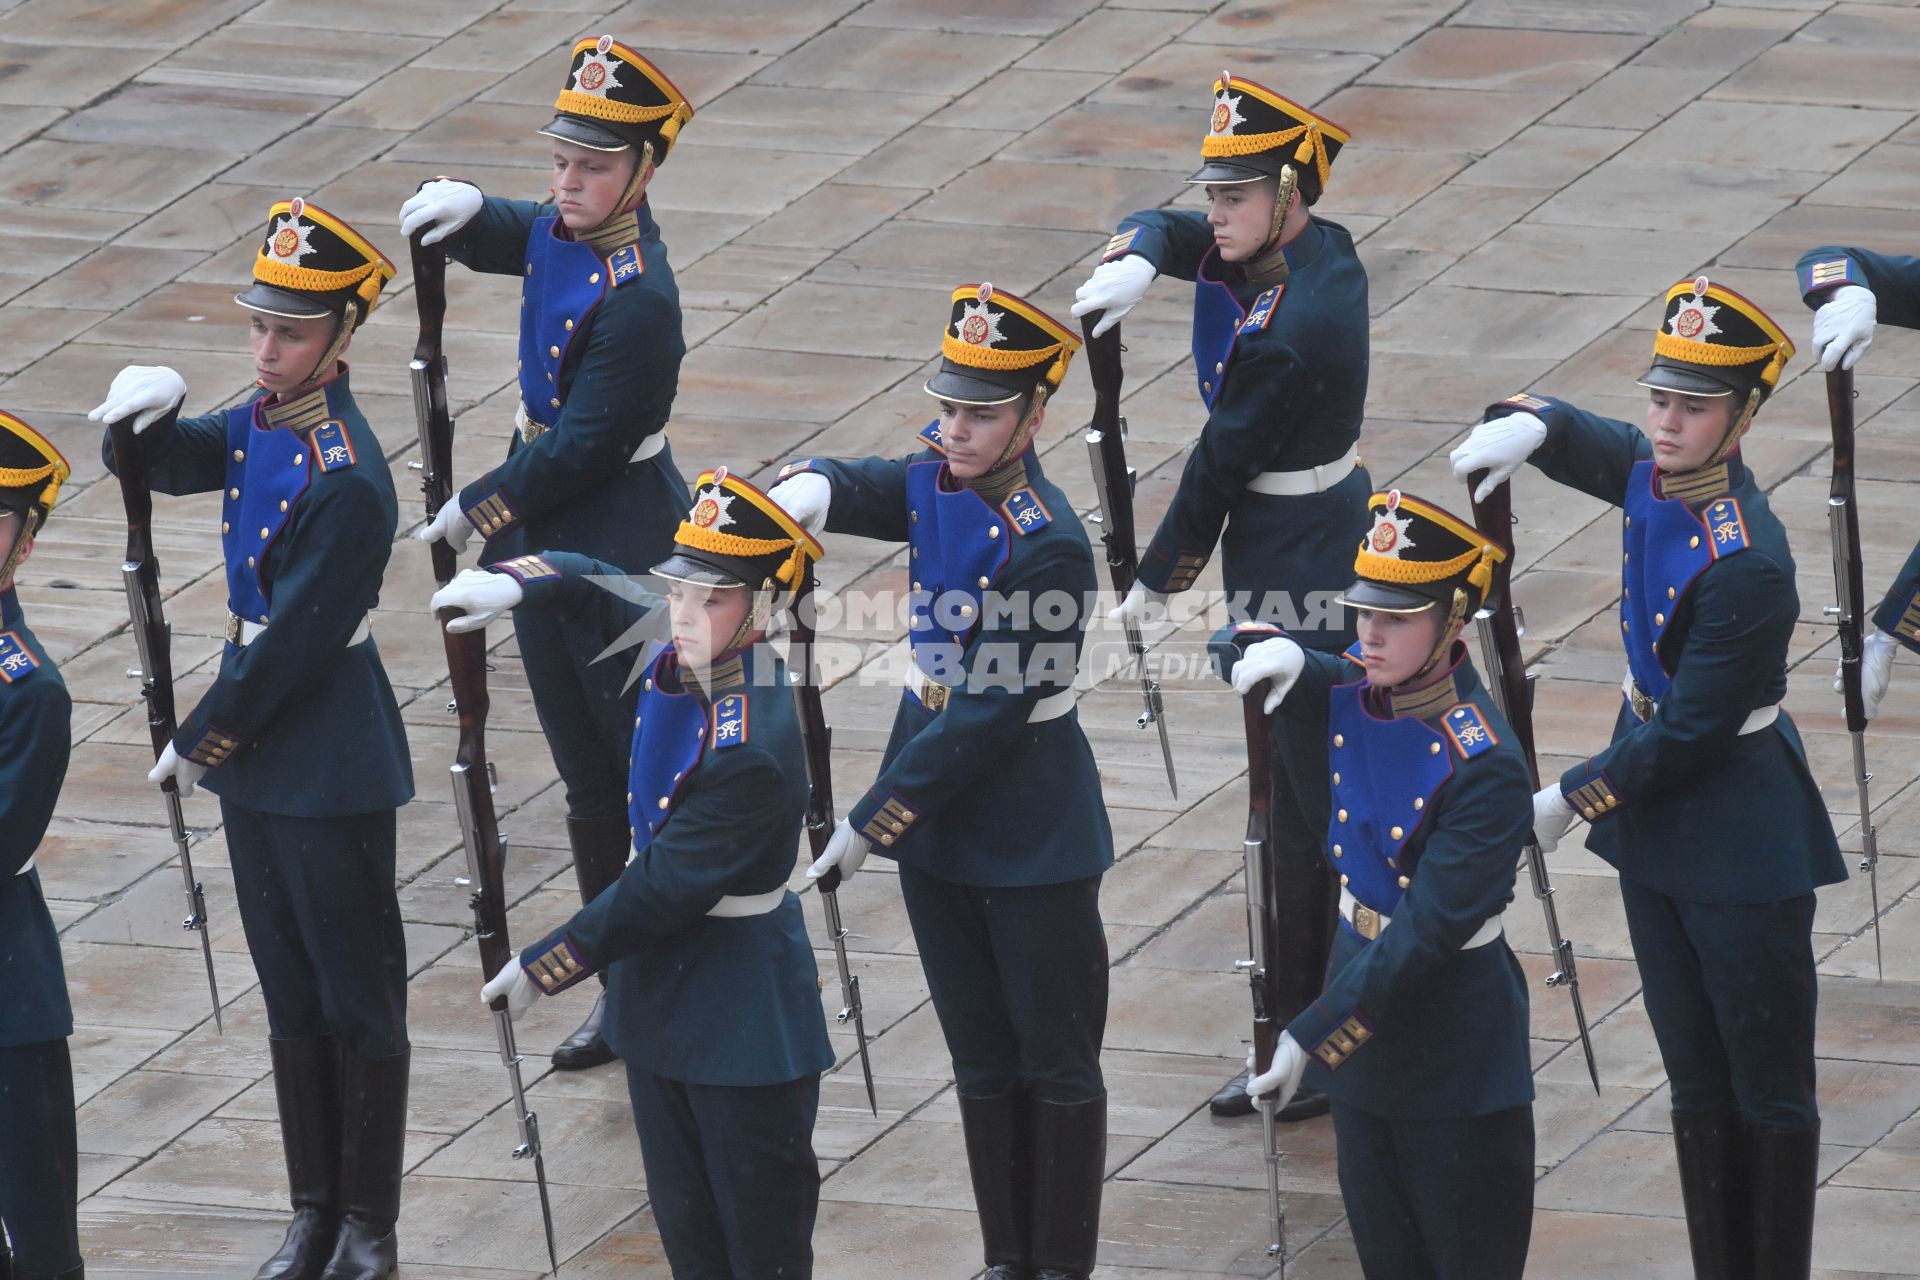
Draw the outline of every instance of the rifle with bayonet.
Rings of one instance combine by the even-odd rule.
[[[1512,726],[1527,763],[1533,789],[1539,790],[1540,782],[1532,720],[1535,677],[1526,673],[1520,642],[1524,624],[1511,596],[1513,549],[1510,483],[1502,482],[1485,500],[1473,499],[1474,525],[1506,555],[1493,566],[1493,577],[1485,601],[1474,617],[1487,684],[1498,708]],[[1534,894],[1542,907],[1547,938],[1553,953],[1554,968],[1545,979],[1545,986],[1567,988],[1592,1085],[1599,1092],[1597,1066],[1586,1020],[1572,944],[1561,932],[1543,851],[1529,829],[1525,850]],[[1479,471],[1468,479],[1469,492],[1475,491],[1486,473]]]
[[[1248,820],[1243,845],[1245,888],[1251,958],[1235,964],[1249,975],[1253,1010],[1253,1077],[1271,1068],[1281,1030],[1270,1015],[1280,998],[1268,966],[1268,953],[1277,942],[1276,923],[1266,872],[1271,854],[1272,742],[1264,703],[1270,691],[1270,682],[1262,680],[1243,697],[1243,711],[1248,767]],[[1266,1255],[1279,1258],[1284,1279],[1285,1216],[1279,1193],[1279,1154],[1276,1131],[1278,1098],[1273,1091],[1255,1100],[1261,1119],[1271,1232]]]
[[[831,727],[826,723],[814,660],[813,596],[815,587],[815,567],[809,558],[794,605],[791,648],[793,667],[791,674],[796,711],[802,730],[810,795],[804,821],[814,858],[822,856],[836,826],[831,787]],[[816,881],[829,938],[833,948],[843,1003],[836,1022],[853,1025],[870,1110],[877,1118],[877,1099],[871,1067],[858,977],[851,973],[846,943],[847,935],[837,901],[837,890],[843,878],[838,866],[830,868]]]
[[[455,759],[450,772],[470,883],[474,927],[485,979],[490,981],[508,964],[517,962],[509,941],[504,884],[505,838],[499,831],[492,798],[493,770],[486,757],[485,730],[489,709],[485,630],[455,633],[445,626],[460,610],[444,608],[435,615],[441,626],[459,732]],[[449,409],[443,342],[446,258],[438,248],[422,247],[417,236],[410,243],[415,296],[420,318],[419,338],[409,368],[422,455],[422,486],[429,520],[452,498],[452,452],[454,425]],[[507,1073],[520,1142],[511,1155],[532,1160],[552,1272],[558,1273],[557,1249],[537,1117],[527,1103],[512,1022],[504,995],[490,1003],[500,1057]],[[458,573],[457,554],[443,539],[430,544],[434,578],[443,587]]]
[[[152,749],[157,761],[173,739],[177,726],[170,652],[170,628],[165,620],[152,535],[151,468],[128,417],[109,425],[110,442],[127,518],[128,538],[122,573],[140,665],[128,674],[140,677]],[[169,777],[160,784],[170,832],[182,872],[188,909],[182,928],[198,933],[217,1032],[224,1033],[221,1003],[212,958],[204,891],[194,871],[190,850],[194,836],[186,826],[176,779]]]
[[[1833,445],[1829,506],[1833,565],[1838,603],[1824,611],[1837,619],[1841,645],[1840,672],[1846,723],[1851,740],[1853,771],[1860,813],[1863,858],[1858,868],[1869,876],[1877,977],[1884,978],[1877,872],[1877,839],[1868,787],[1873,775],[1867,770],[1864,737],[1867,723],[1862,692],[1862,619],[1864,615],[1863,573],[1855,491],[1855,441],[1853,371],[1839,368],[1826,374],[1828,404]]]
[[[1105,312],[1093,312],[1082,319],[1086,357],[1095,393],[1095,412],[1085,436],[1100,510],[1093,518],[1100,526],[1109,575],[1118,599],[1124,599],[1136,580],[1138,565],[1133,509],[1135,474],[1127,465],[1125,451],[1126,422],[1120,411],[1120,394],[1123,377],[1120,328],[1117,324],[1097,338],[1092,331]],[[1123,624],[1128,648],[1140,680],[1143,708],[1136,726],[1157,728],[1170,791],[1177,801],[1178,789],[1160,685],[1147,666],[1146,647],[1138,625],[1129,620]]]

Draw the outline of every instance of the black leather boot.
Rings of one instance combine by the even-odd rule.
[[[631,848],[632,836],[625,814],[608,817],[586,818],[567,817],[566,822],[582,904],[590,903],[619,878]],[[557,1070],[582,1070],[610,1063],[618,1057],[601,1033],[604,1016],[606,974],[598,974],[601,989],[586,1020],[554,1050],[551,1060]]]
[[[1810,1273],[1818,1173],[1819,1122],[1806,1129],[1783,1130],[1747,1125],[1748,1169],[1751,1182],[1752,1267],[1749,1273],[1755,1280],[1806,1280]]]
[[[971,1180],[980,1223],[987,1280],[1032,1280],[1028,1220],[1030,1193],[1027,1178],[1027,1116],[1024,1095],[1011,1092],[987,1097],[957,1094]]]
[[[1741,1172],[1743,1125],[1734,1113],[1694,1114],[1674,1110],[1671,1117],[1695,1280],[1746,1280],[1749,1272],[1744,1259],[1747,1240],[1745,1183]]]
[[[1032,1257],[1036,1280],[1087,1280],[1096,1262],[1100,1207],[1104,1178],[1106,1131],[1106,1095],[1069,1105],[1035,1101],[1032,1105],[1032,1159],[1029,1167],[1032,1190]]]
[[[59,1273],[44,1273],[6,1270],[4,1264],[0,1264],[0,1280],[84,1280],[84,1264]]]
[[[397,1220],[399,1208],[407,1110],[410,1050],[379,1058],[367,1058],[342,1047],[340,1185],[341,1220],[335,1247],[320,1280],[388,1280],[397,1262]]]
[[[333,1250],[339,1225],[338,1193],[339,1131],[339,1048],[333,1036],[269,1039],[274,1085],[294,1216],[279,1250],[258,1269],[255,1280],[318,1280]]]

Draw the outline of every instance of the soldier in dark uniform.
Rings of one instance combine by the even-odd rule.
[[[24,422],[0,411],[0,989],[7,993],[0,1014],[0,1135],[5,1135],[0,1164],[0,1276],[21,1280],[77,1280],[84,1275],[76,1225],[77,1155],[74,1090],[68,1044],[73,1022],[56,928],[46,906],[34,858],[56,804],[69,762],[71,701],[58,669],[27,625],[14,581],[69,474],[69,464],[54,446]]]
[[[1805,252],[1797,265],[1803,300],[1815,310],[1814,351],[1822,370],[1852,369],[1870,345],[1883,308],[1885,322],[1906,328],[1920,328],[1920,257],[1883,255],[1856,248],[1825,246]],[[1868,717],[1876,717],[1890,682],[1897,645],[1920,653],[1920,545],[1916,545],[1885,595],[1863,638],[1861,678],[1863,700]],[[1843,690],[1838,677],[1834,690]]]
[[[702,475],[672,555],[652,571],[670,582],[670,601],[617,595],[592,580],[621,570],[573,552],[541,552],[462,574],[432,601],[469,611],[452,626],[468,630],[510,608],[545,611],[606,645],[651,611],[667,610],[675,643],[649,661],[633,711],[629,775],[633,857],[612,887],[502,970],[482,993],[488,1001],[505,994],[512,1012],[602,972],[610,972],[606,1034],[625,1063],[655,1220],[676,1277],[801,1280],[810,1275],[819,1173],[811,1143],[821,1072],[834,1062],[819,999],[816,968],[797,896],[785,889],[808,796],[804,749],[786,669],[764,637],[775,611],[791,603],[807,558],[822,555],[817,542],[761,491],[722,470]]]
[[[1248,1082],[1250,1097],[1278,1088],[1280,1105],[1306,1080],[1331,1095],[1342,1194],[1363,1272],[1371,1280],[1521,1280],[1530,1238],[1534,1174],[1533,1092],[1525,979],[1503,936],[1501,916],[1513,896],[1515,868],[1532,820],[1530,771],[1513,734],[1471,664],[1460,631],[1483,600],[1501,552],[1476,530],[1433,505],[1396,490],[1372,496],[1373,530],[1360,545],[1345,603],[1357,610],[1359,641],[1343,656],[1309,650],[1257,620],[1220,634],[1214,647],[1240,694],[1270,680],[1267,706],[1276,734],[1300,740],[1296,758],[1318,757],[1331,812],[1324,854],[1339,880],[1341,917],[1324,994],[1286,1023],[1270,1070]]]
[[[1639,382],[1651,390],[1646,432],[1549,397],[1521,394],[1496,405],[1451,458],[1459,478],[1485,468],[1496,485],[1529,458],[1549,477],[1624,508],[1620,625],[1628,669],[1611,744],[1536,795],[1535,832],[1549,851],[1578,814],[1592,823],[1587,845],[1616,869],[1649,1017],[1671,1082],[1673,1127],[1696,1275],[1704,1277],[1806,1278],[1810,1265],[1819,1132],[1814,1059],[1816,980],[1811,944],[1816,888],[1846,878],[1837,841],[1794,725],[1778,704],[1786,692],[1786,657],[1799,608],[1788,538],[1740,455],[1740,440],[1794,350],[1784,334],[1755,304],[1703,277],[1669,288],[1651,367]]]
[[[1090,545],[1068,497],[1043,475],[1033,441],[1079,343],[1062,325],[1020,299],[984,284],[955,290],[939,368],[924,388],[940,401],[940,417],[920,433],[921,450],[903,459],[802,460],[785,467],[774,498],[810,527],[909,544],[912,585],[907,682],[877,780],[854,805],[809,873],[855,872],[871,850],[893,859],[937,1015],[950,1050],[989,1276],[1001,1280],[1084,1278],[1094,1266],[1104,1159],[1106,1097],[1098,1060],[1107,1009],[1107,956],[1097,897],[1113,848],[1097,770],[1073,705],[1073,683],[1095,574]]]
[[[242,919],[268,1013],[276,1093],[295,1215],[281,1250],[257,1272],[261,1280],[361,1280],[393,1274],[409,1069],[404,939],[395,890],[396,810],[414,795],[410,758],[396,702],[368,625],[398,525],[398,506],[382,447],[354,401],[343,356],[395,269],[350,226],[300,199],[273,204],[249,286],[235,300],[250,311],[259,394],[229,410],[183,419],[184,381],[167,367],[128,367],[90,417],[109,423],[132,415],[159,491],[179,495],[221,490],[229,613],[220,672],[149,776],[174,776],[184,796],[200,781],[218,795]]]
[[[1190,589],[1218,540],[1229,607],[1238,616],[1275,623],[1308,648],[1337,653],[1353,641],[1352,626],[1336,596],[1349,581],[1352,545],[1365,533],[1371,481],[1356,457],[1369,371],[1367,278],[1347,229],[1310,214],[1349,135],[1333,123],[1262,86],[1224,72],[1214,85],[1215,104],[1199,170],[1187,182],[1205,186],[1211,212],[1165,209],[1138,212],[1123,220],[1100,265],[1079,291],[1075,315],[1104,310],[1103,328],[1132,309],[1157,273],[1195,282],[1193,351],[1200,394],[1210,414],[1183,471],[1175,498],[1141,558],[1137,582],[1113,617],[1143,617],[1172,593]],[[1271,880],[1282,912],[1280,952],[1269,959],[1287,987],[1275,1017],[1288,1018],[1318,995],[1337,917],[1335,889],[1318,848],[1325,817],[1286,780],[1296,771],[1283,755],[1274,788]],[[1216,1114],[1249,1114],[1242,1075],[1213,1099]],[[1325,1112],[1325,1098],[1308,1088],[1279,1117],[1292,1121]]]
[[[679,89],[639,53],[604,36],[577,42],[554,119],[540,131],[553,142],[552,203],[483,196],[473,184],[440,178],[428,183],[402,207],[401,228],[478,272],[523,275],[517,428],[504,461],[456,494],[418,536],[462,549],[476,531],[486,539],[482,560],[491,563],[542,549],[576,551],[637,574],[666,556],[688,497],[664,435],[685,350],[677,287],[645,193],[693,109]],[[568,835],[582,902],[590,902],[619,876],[629,849],[621,763],[628,747],[619,672],[591,665],[600,650],[541,610],[515,616],[515,631],[538,717],[566,790]],[[557,1048],[552,1061],[563,1070],[593,1067],[614,1057],[600,1031],[604,1003],[597,1001],[585,1024]]]

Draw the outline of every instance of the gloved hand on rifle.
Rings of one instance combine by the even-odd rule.
[[[147,775],[150,782],[162,786],[169,777],[175,781],[178,793],[183,799],[193,794],[199,781],[207,771],[207,767],[179,755],[172,744],[168,743],[156,763]]]
[[[436,614],[443,609],[460,609],[463,615],[448,620],[445,627],[449,633],[458,634],[481,629],[504,613],[518,606],[524,597],[523,587],[511,575],[482,569],[468,569],[462,571],[432,596],[430,607]]]
[[[520,963],[516,951],[493,978],[482,987],[481,999],[490,1006],[494,1000],[505,997],[507,1013],[511,1021],[516,1021],[542,994],[540,987],[530,978]]]
[[[1254,1051],[1249,1047],[1246,1066],[1250,1076],[1245,1089],[1246,1095],[1258,1102],[1263,1095],[1278,1090],[1274,1099],[1276,1111],[1284,1109],[1298,1090],[1307,1064],[1307,1054],[1288,1032],[1281,1031],[1268,1071],[1255,1075]]]
[[[1549,853],[1555,850],[1560,840],[1567,832],[1576,816],[1573,808],[1557,785],[1549,785],[1538,791],[1534,798],[1534,836],[1542,852]]]
[[[473,184],[445,178],[437,178],[423,184],[400,208],[400,227],[403,237],[411,238],[416,231],[426,229],[420,241],[423,246],[433,245],[463,228],[481,209],[484,197],[480,189]]]
[[[1845,285],[1836,289],[1825,303],[1816,310],[1813,329],[1814,350],[1822,371],[1852,370],[1873,341],[1877,318],[1877,300],[1872,291],[1858,285]]]
[[[809,880],[816,880],[825,875],[829,869],[838,866],[844,882],[860,870],[871,850],[871,844],[865,837],[853,831],[847,819],[841,819],[822,854],[809,868],[806,874]]]
[[[455,553],[463,549],[475,533],[475,527],[461,509],[458,494],[445,503],[435,517],[414,535],[418,540],[429,543],[443,538]]]
[[[1483,502],[1503,482],[1509,479],[1546,438],[1549,429],[1544,421],[1532,413],[1516,412],[1482,423],[1474,428],[1467,440],[1450,452],[1449,457],[1455,479],[1465,484],[1474,473],[1484,469],[1488,473],[1472,494],[1474,503]]]
[[[170,367],[130,365],[124,368],[114,377],[106,399],[88,414],[88,420],[110,424],[134,414],[133,431],[137,434],[182,405],[186,391],[184,379]]]
[[[1122,320],[1145,295],[1158,273],[1152,263],[1138,253],[1098,265],[1087,281],[1078,288],[1071,313],[1076,319],[1100,310],[1104,314],[1090,334],[1098,338]]]
[[[1109,621],[1122,625],[1130,623],[1137,627],[1143,626],[1150,620],[1157,620],[1164,616],[1169,594],[1149,589],[1136,580],[1130,587],[1126,596],[1108,615]]]
[[[1875,628],[1870,628],[1863,638],[1861,661],[1861,690],[1864,713],[1869,720],[1878,717],[1881,704],[1890,684],[1898,641]],[[1844,681],[1841,662],[1836,661],[1835,693],[1844,693]]]
[[[1234,668],[1232,682],[1235,693],[1243,697],[1262,681],[1270,681],[1270,688],[1263,704],[1264,713],[1271,714],[1278,709],[1305,668],[1305,650],[1295,641],[1283,635],[1249,645]]]

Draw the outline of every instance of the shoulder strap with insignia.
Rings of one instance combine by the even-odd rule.
[[[714,702],[712,709],[712,745],[717,749],[737,746],[747,741],[748,721],[748,702],[745,694],[734,693],[726,695]]]
[[[938,420],[930,423],[918,433],[918,438],[932,449],[944,456],[946,451],[944,447],[943,438]]]
[[[39,667],[39,661],[15,631],[0,632],[0,683],[11,684],[29,675]]]
[[[618,249],[606,258],[610,287],[617,288],[623,284],[640,278],[644,273],[644,263],[636,245],[629,244]]]
[[[1443,725],[1463,759],[1472,759],[1490,749],[1498,742],[1490,727],[1483,720],[1477,707],[1469,703],[1460,703],[1450,708],[1443,717]]]
[[[1050,512],[1030,487],[1021,487],[1009,494],[1002,508],[1017,532],[1026,535],[1047,527],[1051,522]]]
[[[1284,283],[1275,285],[1258,296],[1249,310],[1238,331],[1242,334],[1265,329],[1269,326],[1274,312],[1285,288]]]
[[[1737,499],[1726,497],[1714,501],[1701,514],[1710,534],[1710,545],[1715,559],[1746,550],[1751,543]]]
[[[351,468],[357,463],[357,457],[344,423],[331,418],[314,428],[310,440],[316,462],[322,472],[332,472]]]

